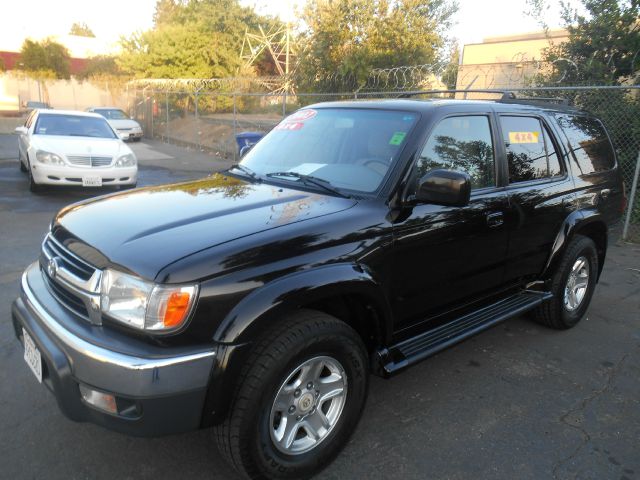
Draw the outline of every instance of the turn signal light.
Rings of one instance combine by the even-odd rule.
[[[165,328],[172,328],[180,325],[183,321],[189,311],[191,296],[189,292],[183,292],[173,292],[168,298],[164,315],[163,321]]]

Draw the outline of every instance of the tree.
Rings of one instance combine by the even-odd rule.
[[[300,67],[300,83],[307,83],[309,87],[324,89],[335,87],[322,80],[336,76],[347,79],[349,83],[362,84],[373,68],[388,68],[405,65],[434,64],[440,62],[445,39],[445,33],[451,23],[451,18],[458,6],[450,0],[310,0],[303,11],[301,20],[309,27],[302,35],[303,51]]]
[[[154,17],[154,28],[148,31],[135,34],[121,42],[123,53],[117,61],[118,65],[126,72],[138,76],[157,78],[171,78],[188,77],[213,78],[235,76],[241,67],[240,51],[246,29],[254,29],[259,24],[268,25],[276,20],[269,17],[260,16],[251,9],[241,6],[237,0],[158,0]]]
[[[83,79],[96,77],[113,76],[117,76],[122,75],[122,71],[117,64],[115,56],[105,55],[99,55],[89,58],[83,71],[78,76]]]
[[[563,20],[569,33],[569,41],[546,49],[542,59],[555,67],[536,78],[538,83],[571,84],[585,83],[592,84],[621,84],[625,82],[637,82],[640,77],[640,0],[580,0],[587,15],[580,14],[562,1]],[[543,7],[539,0],[533,0],[533,6],[539,10]]]
[[[61,44],[48,39],[38,42],[27,39],[23,44],[20,53],[20,66],[22,70],[43,76],[66,79],[70,78],[70,56],[68,50]]]
[[[90,29],[86,23],[74,22],[71,27],[69,34],[71,35],[87,37],[95,37],[95,35],[91,29]]]

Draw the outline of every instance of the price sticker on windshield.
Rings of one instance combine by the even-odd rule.
[[[509,143],[514,144],[539,143],[540,132],[533,131],[531,132],[509,132]]]

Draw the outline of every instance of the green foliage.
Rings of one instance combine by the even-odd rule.
[[[155,27],[151,30],[136,34],[122,41],[123,53],[117,62],[123,71],[138,77],[161,78],[183,78],[187,77],[210,78],[236,76],[241,67],[240,53],[246,29],[255,30],[259,24],[268,25],[276,21],[272,18],[259,16],[250,8],[242,7],[237,0],[159,0],[156,5],[156,11],[154,17]]]
[[[451,90],[456,88],[457,84],[457,76],[459,68],[460,56],[460,52],[459,48],[457,44],[454,44],[450,50],[448,62],[442,74],[441,80],[445,84],[447,88]]]
[[[71,27],[69,34],[71,35],[87,37],[95,37],[95,35],[91,29],[90,29],[86,23],[82,22],[74,22]]]
[[[302,35],[303,52],[299,71],[300,83],[304,87],[324,90],[334,88],[327,80],[336,76],[351,79],[354,84],[362,84],[373,68],[387,68],[404,65],[439,63],[445,40],[445,33],[458,6],[449,0],[309,0],[302,14],[302,20],[308,27]]]
[[[68,50],[62,45],[47,38],[41,42],[37,42],[27,39],[23,44],[20,53],[20,58],[19,67],[23,70],[31,73],[36,76],[50,78],[62,78],[66,79],[70,78],[70,56]]]
[[[81,79],[101,77],[105,77],[118,76],[122,75],[122,71],[117,65],[115,56],[105,55],[98,55],[88,59],[87,63],[83,71],[77,76]]]
[[[640,23],[639,18],[640,0],[581,0],[587,15],[579,14],[562,1],[563,18],[569,33],[569,41],[546,50],[542,59],[555,65],[551,70],[539,76],[535,81],[542,84],[560,83],[565,85],[588,84],[593,85],[635,83],[640,79]]]

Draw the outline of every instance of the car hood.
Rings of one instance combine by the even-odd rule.
[[[120,139],[112,139],[87,137],[65,136],[52,136],[37,135],[33,137],[33,146],[37,149],[43,150],[62,155],[85,155],[89,154],[95,156],[108,156],[112,157],[131,152],[130,148],[125,145]]]
[[[249,183],[231,176],[217,174],[203,179],[184,183],[149,187],[93,199],[66,207],[55,218],[53,229],[55,235],[59,231],[92,247],[83,251],[97,249],[109,262],[153,280],[162,268],[180,259],[208,248],[268,230],[345,210],[356,204],[355,200],[285,188],[267,184]],[[75,252],[81,254],[83,247]]]
[[[141,126],[135,120],[127,119],[107,119],[108,123],[114,128],[116,129],[127,128],[137,128]]]

